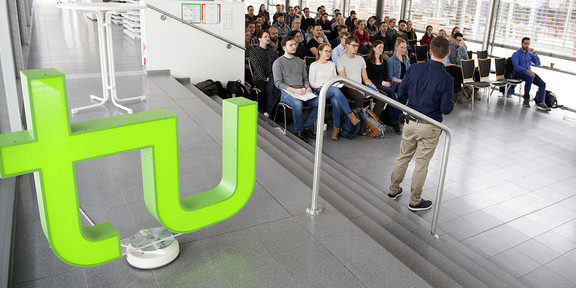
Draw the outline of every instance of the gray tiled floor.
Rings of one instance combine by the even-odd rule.
[[[439,228],[532,287],[576,287],[576,189],[576,123],[563,117],[576,117],[574,113],[561,110],[543,113],[521,107],[516,98],[507,100],[507,107],[493,95],[489,108],[484,98],[471,112],[468,105],[458,105],[453,113],[445,118],[445,124],[453,130],[453,138]],[[348,254],[346,244],[355,243],[355,239],[337,238],[344,243],[331,242],[333,222],[342,215],[324,215],[327,230],[316,229],[302,210],[309,196],[305,184],[282,182],[282,170],[266,169],[272,160],[260,150],[257,169],[258,184],[251,200],[239,215],[219,225],[179,238],[182,242],[178,263],[152,272],[132,269],[122,260],[99,267],[79,269],[60,263],[48,248],[41,232],[30,178],[23,178],[17,219],[22,225],[17,226],[16,239],[31,244],[24,249],[16,246],[15,283],[19,287],[100,287],[104,286],[197,287],[320,286],[328,282],[340,287],[376,286],[377,281],[391,280],[363,265],[356,254]],[[219,156],[220,123],[216,116],[202,111],[199,100],[191,98],[177,86],[162,88],[169,78],[150,80],[141,68],[138,42],[127,38],[114,26],[118,94],[130,96],[146,92],[148,101],[129,105],[137,111],[164,108],[179,115],[181,171],[196,171],[180,185],[199,184],[198,191],[183,190],[183,194],[192,194],[215,186],[221,177],[220,164],[206,159]],[[55,10],[52,1],[37,1],[30,53],[30,68],[54,67],[66,73],[70,108],[89,104],[88,94],[101,94],[101,87],[95,23],[80,14]],[[156,220],[145,211],[141,193],[141,175],[126,167],[140,164],[137,152],[78,164],[80,202],[97,222],[111,221],[124,238],[145,225],[156,225]],[[385,190],[393,162],[398,152],[400,136],[393,136],[389,139],[370,139],[362,137],[353,140],[325,141],[325,153],[372,184]],[[431,165],[423,196],[434,199],[441,156],[440,148]],[[124,114],[114,108],[108,106],[70,116],[73,122]],[[315,267],[305,265],[306,252],[316,256]],[[358,253],[386,253],[375,247]],[[105,199],[93,196],[95,191],[108,194]],[[365,152],[360,158],[354,153],[360,146]],[[91,178],[86,176],[89,171],[102,171]],[[312,270],[321,274],[321,279],[312,278]],[[408,197],[401,197],[399,202],[406,206]],[[418,214],[429,221],[431,213]],[[404,183],[409,183],[411,176],[409,172]],[[353,225],[348,230],[359,232]],[[115,181],[100,181],[101,177]],[[369,246],[375,244],[363,238]],[[120,205],[128,209],[115,209]],[[37,265],[46,262],[54,265]],[[298,280],[294,275],[305,276]]]

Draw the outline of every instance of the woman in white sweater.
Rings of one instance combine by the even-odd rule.
[[[314,89],[317,94],[319,94],[323,84],[333,77],[337,76],[335,65],[332,61],[329,61],[332,51],[330,44],[326,43],[321,43],[318,48],[319,53],[318,54],[317,61],[311,64],[309,71],[309,80],[310,86]],[[340,129],[340,111],[342,110],[349,118],[355,126],[360,120],[356,118],[349,106],[346,98],[339,88],[333,86],[328,89],[326,96],[326,98],[330,100],[333,105],[332,113],[334,126],[332,132],[332,140],[338,140]]]

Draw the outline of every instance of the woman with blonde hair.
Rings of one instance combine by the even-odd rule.
[[[402,81],[402,77],[403,78],[410,65],[410,62],[406,53],[407,49],[407,45],[406,41],[402,38],[397,38],[394,49],[394,53],[387,62],[389,78],[392,83],[391,88],[398,92],[398,87]]]
[[[329,61],[332,51],[331,45],[327,43],[323,43],[318,46],[318,51],[317,61],[316,61],[310,65],[309,76],[309,81],[310,85],[315,92],[319,94],[322,87],[328,80],[336,76],[336,68],[333,62]],[[326,99],[329,99],[333,105],[332,112],[333,123],[332,138],[334,140],[338,140],[341,127],[340,118],[340,111],[344,112],[354,125],[360,121],[354,114],[350,108],[345,96],[338,87],[330,86],[326,95]]]
[[[388,81],[387,63],[384,59],[384,42],[380,40],[375,40],[373,43],[372,48],[366,60],[366,69],[367,75],[371,82],[375,84],[380,92],[386,95],[390,98],[398,101],[396,94],[391,87],[392,83]],[[393,128],[398,135],[401,134],[400,127],[398,121],[401,111],[394,107],[388,106]],[[376,101],[373,111],[376,115],[382,119],[382,113],[384,109],[384,103],[381,101]]]

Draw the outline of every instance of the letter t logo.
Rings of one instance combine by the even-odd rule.
[[[241,97],[223,102],[223,175],[220,184],[213,189],[184,199],[180,199],[178,157],[178,135],[177,116],[164,110],[158,110],[70,124],[64,75],[53,69],[21,71],[28,130],[0,135],[0,174],[2,178],[34,173],[42,228],[54,252],[62,261],[75,266],[96,266],[121,258],[119,233],[107,222],[88,227],[82,227],[80,218],[74,164],[80,162],[137,150],[141,150],[141,154],[145,203],[151,214],[170,231],[181,233],[189,233],[225,220],[239,211],[249,199],[255,182],[256,128],[256,104]]]

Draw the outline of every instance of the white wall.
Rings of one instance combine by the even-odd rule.
[[[174,77],[190,77],[192,84],[208,79],[221,81],[225,87],[228,80],[244,80],[244,50],[234,46],[230,49],[227,48],[227,43],[189,26],[168,17],[161,21],[161,14],[147,7],[141,16],[143,23],[142,40],[145,47],[146,67],[147,71],[169,69]],[[205,29],[232,41],[244,47],[244,2],[205,2],[183,1],[149,0],[145,2],[176,16],[181,17],[181,3],[194,3],[221,4],[221,22],[217,24],[196,24]],[[231,16],[226,19],[227,12]]]

